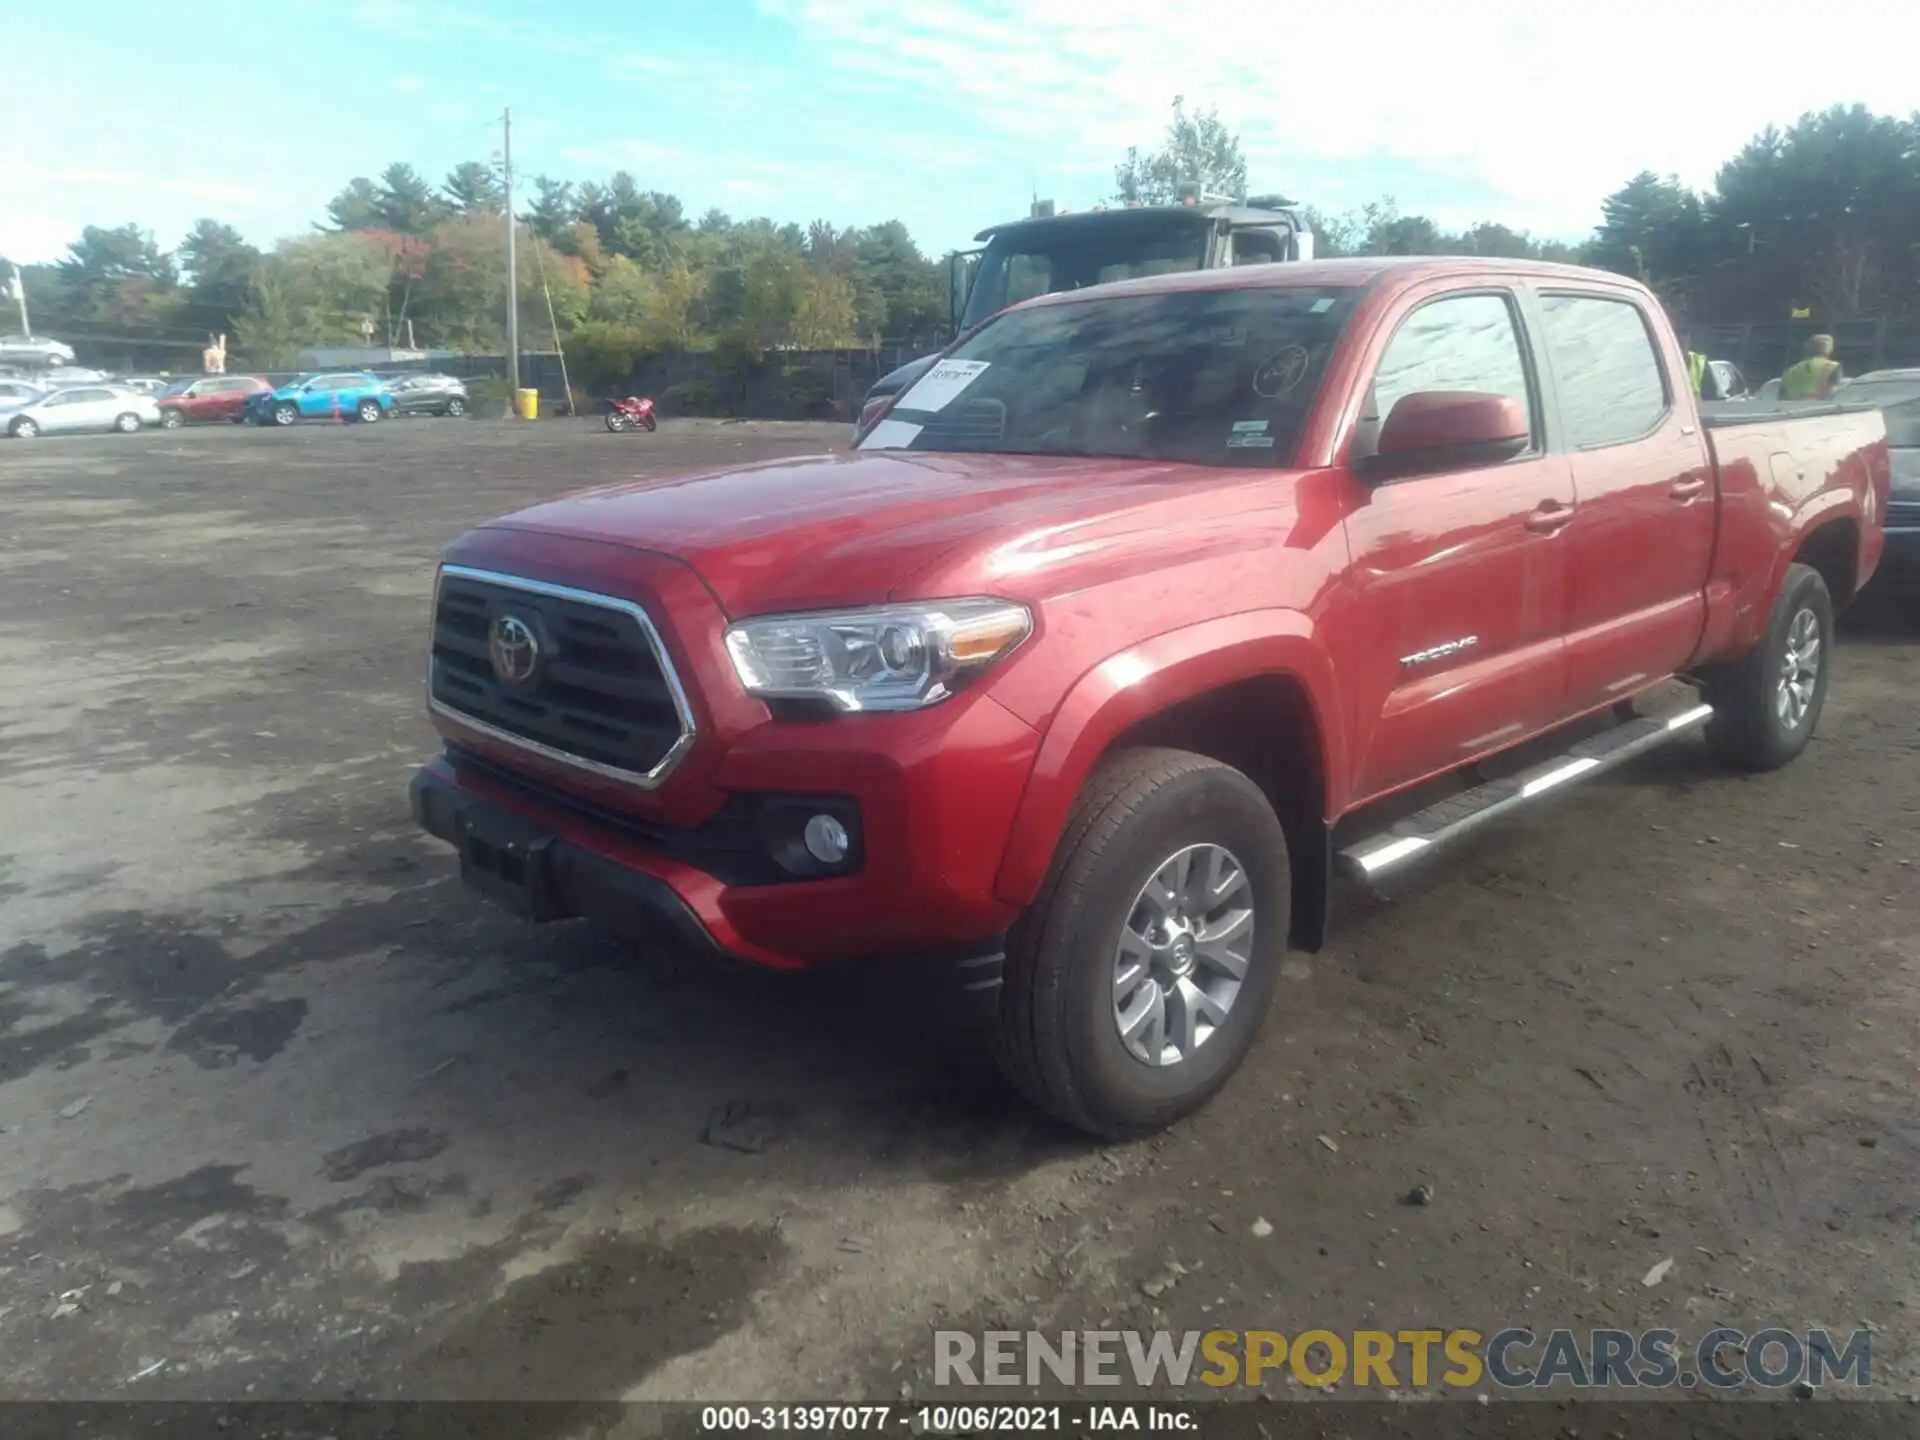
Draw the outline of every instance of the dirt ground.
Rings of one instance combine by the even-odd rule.
[[[462,890],[447,851],[412,830],[404,783],[434,744],[421,701],[428,584],[437,547],[468,524],[558,490],[644,471],[831,448],[839,428],[688,423],[621,438],[587,423],[421,422],[0,443],[0,1397],[891,1398],[929,1391],[932,1328],[1613,1325],[1875,1325],[1875,1389],[1904,1398],[1917,1376],[1920,1111],[1913,1104],[1920,1005],[1920,630],[1885,605],[1852,617],[1819,740],[1788,772],[1747,780],[1721,773],[1689,742],[1490,831],[1377,896],[1343,892],[1330,949],[1291,961],[1260,1046],[1229,1090],[1201,1116],[1150,1143],[1101,1149],[1037,1121],[966,1055],[928,1047],[912,1016],[849,981],[747,976],[629,951],[583,927],[527,929]],[[702,1143],[710,1118],[732,1105],[765,1144],[753,1153]]]

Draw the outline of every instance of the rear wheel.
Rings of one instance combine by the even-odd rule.
[[[1744,770],[1775,770],[1797,757],[1810,743],[1826,698],[1833,645],[1833,609],[1826,582],[1814,568],[1797,562],[1789,567],[1761,641],[1741,660],[1707,673],[1707,694],[1716,711],[1707,731],[1708,742],[1722,759]]]
[[[608,431],[618,433],[626,429],[628,421],[624,413],[619,411],[610,411],[605,418],[605,424]]]
[[[1076,807],[1041,893],[1010,936],[994,1049],[1005,1074],[1035,1104],[1077,1128],[1108,1137],[1155,1131],[1195,1110],[1226,1082],[1247,1054],[1273,994],[1290,913],[1289,863],[1282,826],[1261,790],[1241,772],[1196,754],[1143,748],[1123,753],[1096,771]]]
[[[466,402],[463,398],[457,396],[448,398],[443,412],[445,416],[457,418],[463,416],[466,411]]]
[[[162,412],[160,423],[164,429],[176,429],[181,427],[185,419],[179,410],[170,408]]]
[[[119,432],[125,434],[136,433],[140,428],[141,424],[139,415],[129,412],[120,414],[114,421],[113,428]]]
[[[379,421],[383,415],[383,411],[378,402],[370,399],[360,401],[356,410],[357,419],[362,423],[373,423]]]

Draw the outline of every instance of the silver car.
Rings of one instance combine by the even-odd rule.
[[[42,398],[47,392],[44,387],[22,380],[6,378],[0,378],[0,413],[13,411]]]
[[[58,389],[5,415],[6,434],[23,440],[47,433],[82,431],[134,433],[144,426],[158,426],[161,416],[154,398],[120,387],[101,385],[79,385]]]

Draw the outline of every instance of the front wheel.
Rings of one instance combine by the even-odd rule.
[[[289,401],[275,405],[271,413],[272,420],[275,425],[284,427],[294,425],[299,418],[297,406]]]
[[[1809,566],[1797,563],[1790,565],[1761,640],[1745,658],[1707,673],[1707,697],[1716,709],[1706,734],[1718,757],[1742,769],[1757,771],[1778,769],[1797,757],[1811,741],[1828,691],[1834,626],[1831,596],[1820,573]]]
[[[657,418],[650,412],[643,416],[641,422],[646,430],[651,433],[657,430]]]
[[[7,432],[15,438],[24,439],[31,439],[37,437],[40,433],[40,427],[35,421],[26,417],[19,417],[12,421]]]
[[[627,429],[628,419],[624,413],[617,411],[610,411],[605,418],[606,429],[611,432],[619,433]]]
[[[356,409],[356,417],[360,423],[373,423],[379,421],[383,416],[383,410],[377,401],[369,400],[361,400]]]
[[[467,407],[465,399],[458,397],[450,397],[446,403],[443,414],[448,417],[458,418],[464,415]]]
[[[113,428],[120,433],[127,434],[135,433],[142,427],[139,415],[128,412],[116,417]]]
[[[1005,1075],[1036,1105],[1077,1128],[1108,1138],[1159,1130],[1198,1108],[1220,1088],[1245,1059],[1273,995],[1290,916],[1289,862],[1283,828],[1261,789],[1237,770],[1195,754],[1164,748],[1125,751],[1096,772],[1075,808],[1042,891],[1011,934],[993,1047]]]
[[[163,428],[170,430],[180,428],[184,422],[183,415],[177,410],[169,409],[162,412],[160,423]]]

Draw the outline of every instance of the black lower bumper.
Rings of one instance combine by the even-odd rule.
[[[729,958],[689,908],[664,881],[608,860],[558,836],[513,811],[485,802],[427,771],[420,771],[409,784],[412,814],[422,829],[455,847],[463,882],[522,917],[538,923],[591,916],[637,939],[662,942],[708,956]]]
[[[485,801],[430,770],[420,770],[409,784],[413,817],[423,830],[455,847],[463,882],[520,916],[538,923],[589,917],[644,945],[658,945],[724,962],[750,966],[754,963],[722,947],[678,893],[657,877],[620,864],[561,837],[515,810]],[[987,1019],[996,1011],[1003,975],[1006,936],[998,934],[975,942],[895,957],[885,968],[894,975],[926,985],[929,1004],[967,1024]]]

